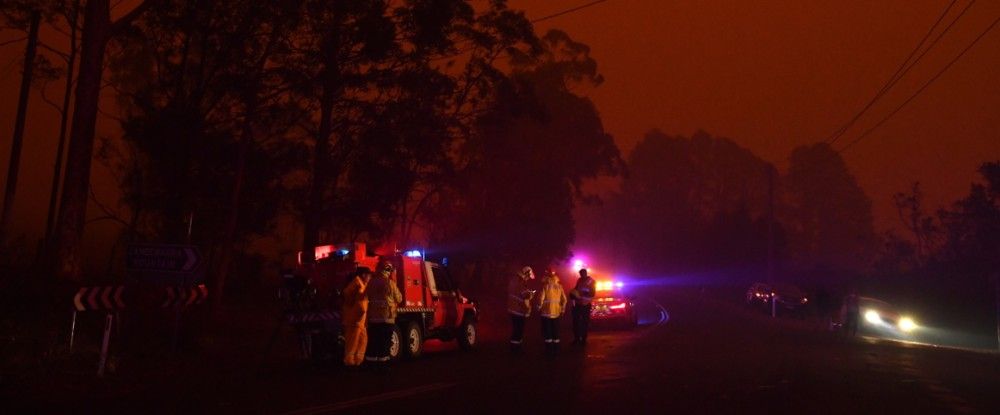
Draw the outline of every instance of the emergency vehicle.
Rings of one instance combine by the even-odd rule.
[[[624,283],[620,281],[606,280],[599,280],[595,282],[596,294],[592,302],[591,315],[591,320],[598,324],[603,322],[608,323],[616,323],[630,328],[638,326],[638,314],[633,300],[624,293]]]
[[[438,263],[425,260],[423,253],[417,250],[379,255],[369,251],[364,243],[343,244],[319,246],[315,248],[315,261],[309,272],[318,285],[328,285],[337,293],[357,267],[366,267],[378,273],[378,265],[382,260],[391,262],[395,268],[392,277],[404,298],[398,306],[396,322],[392,336],[391,358],[416,357],[422,353],[424,340],[433,339],[448,341],[456,340],[461,348],[467,350],[474,348],[478,339],[477,325],[478,309],[474,302],[463,296],[445,266]]]

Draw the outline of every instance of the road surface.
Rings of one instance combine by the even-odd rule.
[[[67,394],[48,395],[26,392],[7,401],[17,412],[322,414],[331,413],[433,413],[437,414],[524,413],[870,413],[1000,413],[1000,357],[994,354],[912,345],[868,338],[846,339],[824,331],[805,320],[773,319],[736,304],[694,291],[661,288],[647,293],[639,299],[642,324],[636,330],[595,330],[586,348],[576,348],[566,343],[571,336],[568,318],[562,323],[563,347],[556,360],[544,359],[537,321],[528,326],[528,347],[522,355],[511,355],[503,338],[505,327],[483,327],[483,342],[475,352],[462,352],[453,344],[431,342],[422,358],[397,363],[387,376],[365,371],[317,370],[279,355],[266,361],[210,361],[166,375],[153,373],[124,383],[115,381]]]

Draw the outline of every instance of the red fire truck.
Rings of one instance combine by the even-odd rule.
[[[437,339],[447,341],[456,340],[462,349],[471,349],[477,344],[477,330],[478,310],[474,302],[463,296],[446,268],[440,264],[425,260],[423,253],[417,250],[380,255],[368,251],[364,243],[320,246],[316,248],[316,261],[308,273],[320,290],[327,291],[323,286],[327,284],[332,292],[339,292],[337,288],[342,287],[348,276],[359,266],[367,267],[377,272],[378,263],[383,260],[389,261],[396,267],[392,277],[403,295],[403,302],[398,305],[398,314],[392,338],[391,357],[416,357],[421,354],[424,340]]]

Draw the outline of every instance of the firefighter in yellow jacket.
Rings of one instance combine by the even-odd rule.
[[[342,319],[345,335],[344,365],[348,367],[359,367],[364,358],[367,344],[366,316],[368,307],[368,300],[366,294],[367,285],[371,278],[371,270],[366,267],[359,267],[342,293]]]
[[[392,336],[398,305],[402,300],[402,295],[393,277],[394,271],[393,265],[388,262],[383,262],[380,273],[370,281],[367,287],[367,296],[369,303],[367,316],[369,337],[371,344],[365,360],[374,364],[383,371],[387,370],[387,365],[391,356]]]
[[[511,352],[518,353],[521,349],[526,319],[530,314],[531,307],[530,302],[535,292],[528,287],[528,281],[534,278],[533,270],[529,266],[525,266],[516,275],[512,276],[508,284],[508,312],[511,318],[512,326],[510,341],[510,346]]]
[[[554,357],[557,353],[559,349],[560,341],[558,330],[558,322],[562,315],[565,311],[567,302],[567,296],[555,272],[551,269],[547,269],[543,281],[543,286],[539,300],[538,306],[541,317],[542,328],[542,332],[545,344],[545,351],[547,356]]]

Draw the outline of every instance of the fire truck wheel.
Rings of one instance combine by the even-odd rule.
[[[423,336],[419,326],[416,322],[411,321],[405,325],[404,337],[405,341],[403,345],[402,351],[405,357],[412,358],[420,357],[422,351]]]
[[[478,334],[476,324],[469,319],[465,319],[459,328],[458,339],[459,346],[464,350],[470,350],[474,348],[478,340]]]
[[[392,325],[392,330],[389,353],[390,360],[396,360],[400,358],[401,352],[401,341],[402,337],[400,329],[398,325]]]

